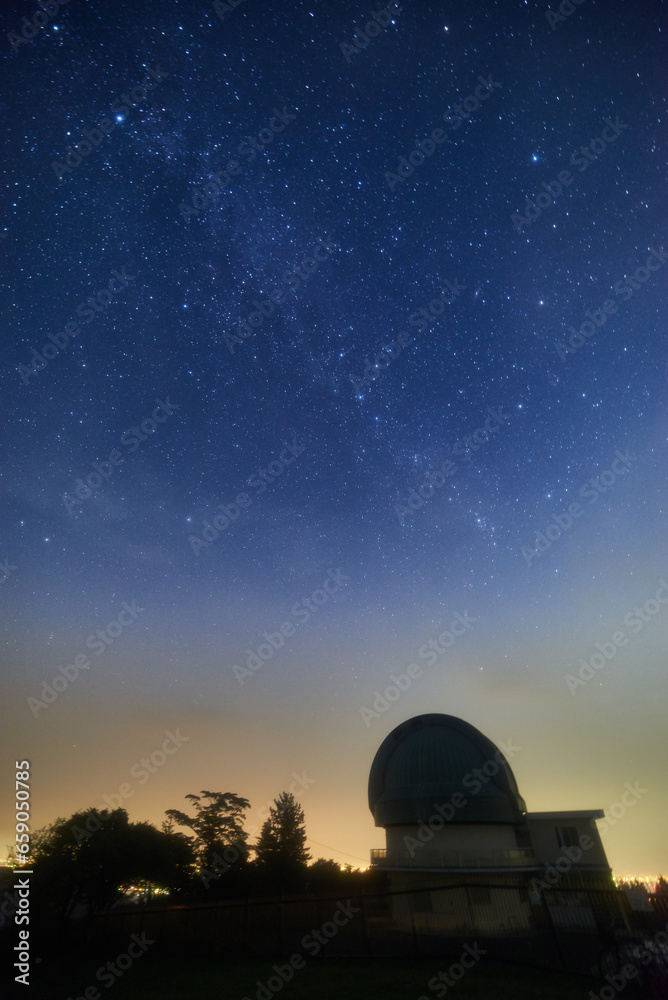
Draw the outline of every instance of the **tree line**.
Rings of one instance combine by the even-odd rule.
[[[127,898],[127,890],[134,886],[145,899],[166,893],[182,902],[192,899],[273,895],[287,893],[337,891],[359,884],[364,874],[348,865],[343,869],[333,860],[320,858],[313,862],[307,847],[304,812],[292,793],[283,791],[274,801],[254,845],[244,829],[245,811],[251,806],[248,800],[233,793],[204,791],[184,797],[191,803],[191,812],[170,808],[160,829],[147,822],[130,822],[126,809],[78,811],[66,819],[61,818],[33,833],[28,861],[34,872],[33,883],[45,911],[67,918],[107,908]]]

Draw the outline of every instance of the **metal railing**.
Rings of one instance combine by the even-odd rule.
[[[466,869],[489,868],[509,868],[538,866],[537,860],[531,851],[523,849],[504,850],[494,849],[439,850],[427,846],[416,850],[412,854],[408,851],[392,851],[388,853],[387,849],[371,849],[371,865],[379,867],[445,868]]]

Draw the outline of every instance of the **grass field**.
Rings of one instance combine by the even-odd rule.
[[[274,992],[266,987],[267,981],[276,975],[273,965],[285,966],[285,960],[265,961],[218,959],[196,963],[191,960],[151,959],[147,957],[139,960],[120,977],[108,985],[96,979],[97,965],[82,962],[80,966],[51,966],[33,974],[30,989],[21,994],[36,1000],[63,1000],[84,998],[86,987],[98,987],[100,998],[108,996],[112,1000],[268,1000],[275,996],[291,1000],[417,1000],[421,997],[431,1000],[441,995],[428,988],[428,981],[449,963],[432,960],[381,959],[373,960],[311,960],[294,974],[294,978]],[[590,990],[597,991],[601,984],[592,979],[481,961],[459,981],[447,989],[447,995],[454,1000],[586,1000]],[[92,993],[85,1000],[99,1000]],[[278,980],[272,979],[273,986],[277,988]]]

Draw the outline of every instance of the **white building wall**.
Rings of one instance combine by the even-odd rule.
[[[414,825],[386,828],[387,864],[400,864],[402,860],[411,865],[443,867],[471,867],[503,865],[511,863],[506,852],[517,852],[517,842],[514,826],[505,824],[446,824],[441,830],[434,830],[427,825],[423,827]]]
[[[596,823],[592,818],[576,818],[559,816],[535,818],[529,813],[526,817],[535,856],[539,862],[554,862],[561,858],[565,857],[564,848],[559,845],[556,828],[575,828],[577,835],[578,847],[583,851],[576,864],[581,865],[608,866],[608,862]]]

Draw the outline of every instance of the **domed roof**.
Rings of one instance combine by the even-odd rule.
[[[381,827],[426,822],[435,815],[436,806],[451,805],[443,815],[451,823],[519,823],[527,810],[520,796],[514,776],[505,758],[492,742],[471,725],[453,716],[435,713],[414,717],[395,728],[382,743],[372,763],[369,780],[369,803],[376,825]]]

